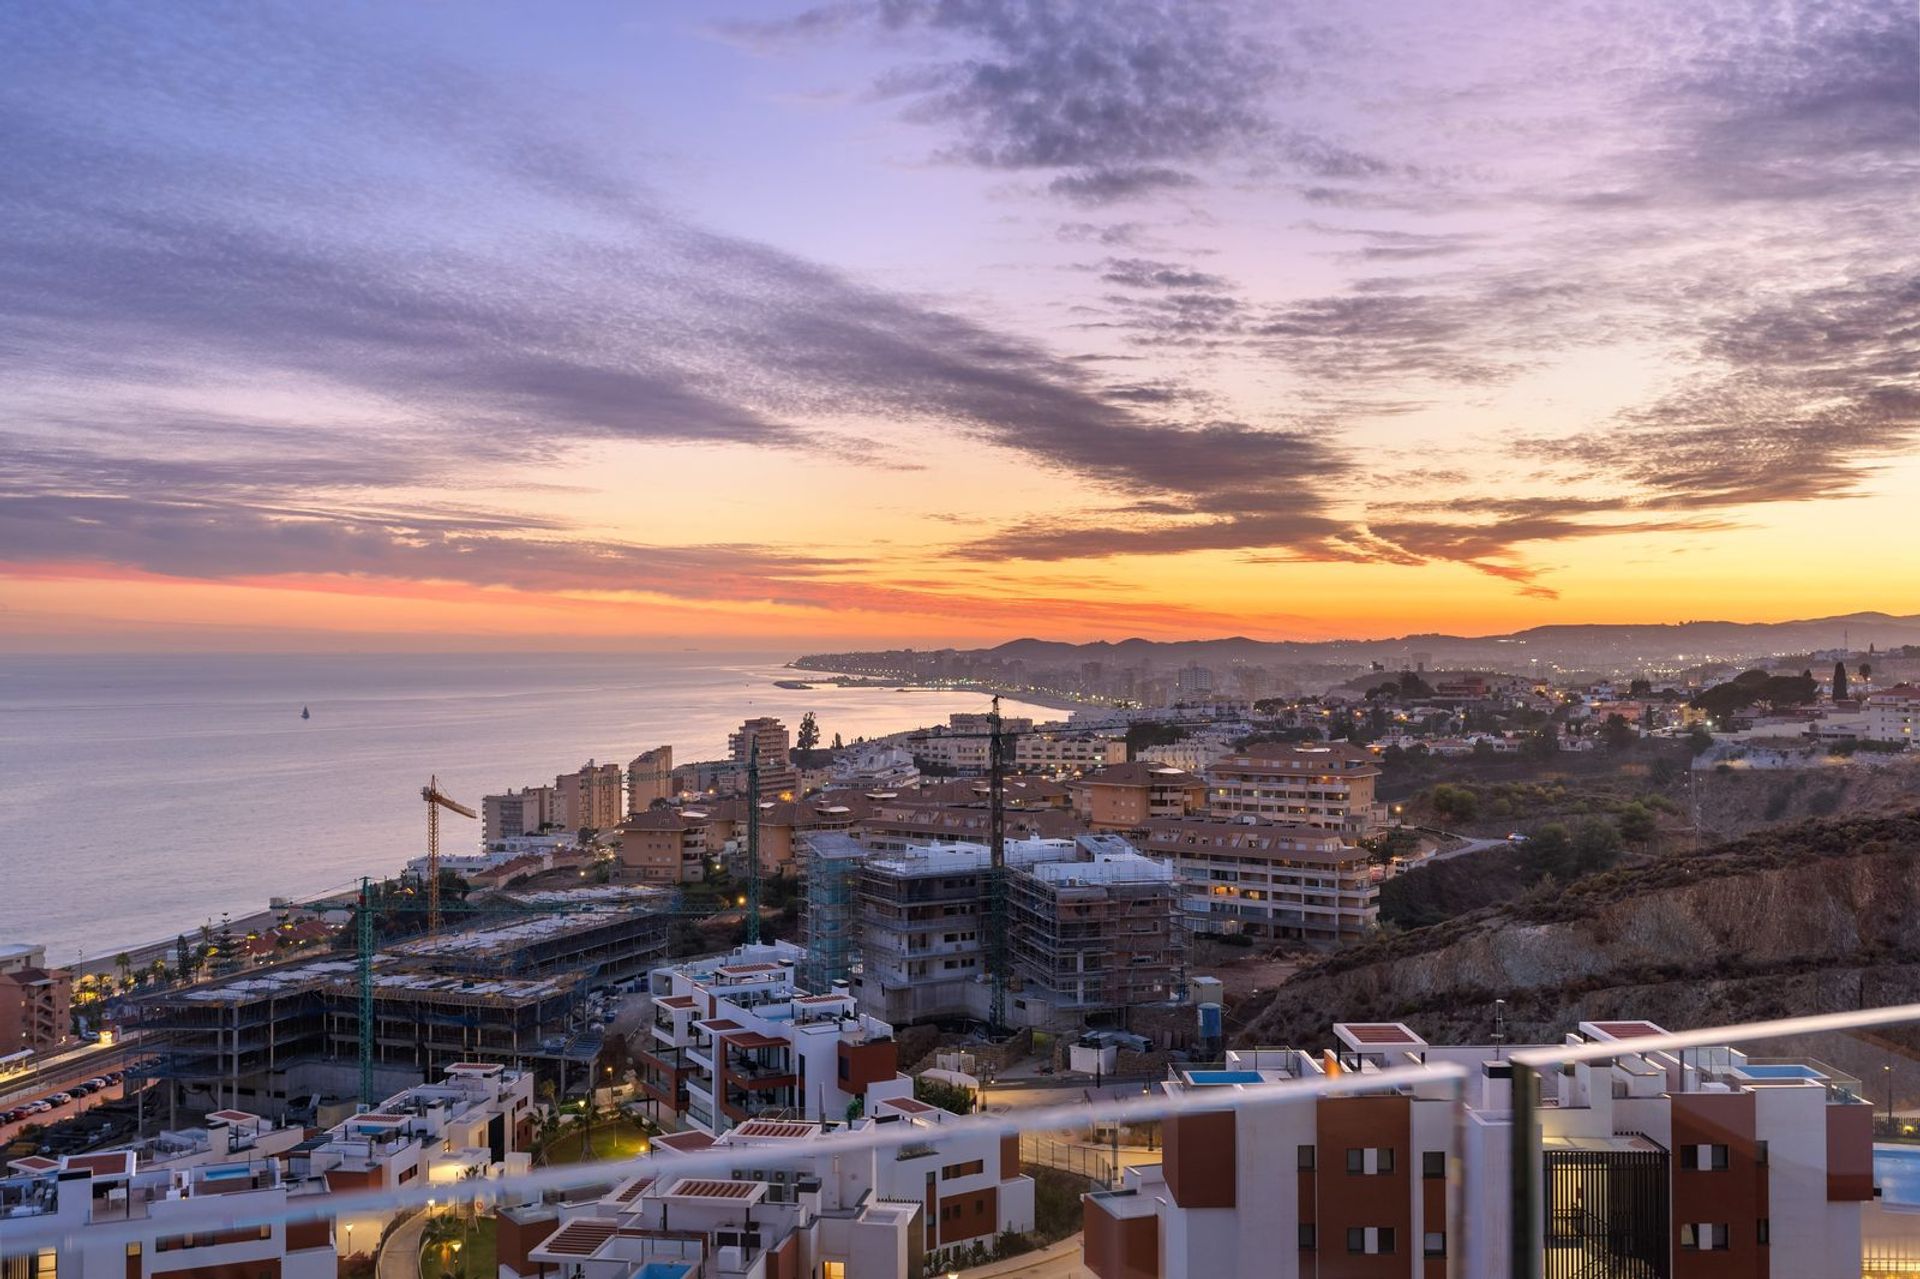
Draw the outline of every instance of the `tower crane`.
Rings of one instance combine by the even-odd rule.
[[[438,933],[441,922],[439,856],[439,810],[445,808],[470,819],[478,817],[474,810],[454,800],[439,790],[436,775],[421,791],[421,798],[426,802],[428,817],[427,886],[428,907],[427,930],[429,937]]]

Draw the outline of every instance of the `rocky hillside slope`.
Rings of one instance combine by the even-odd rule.
[[[1495,997],[1506,999],[1513,1039],[1554,1039],[1584,1018],[1648,1018],[1674,1029],[1803,1013],[1920,1001],[1920,811],[1897,816],[1814,823],[1767,831],[1696,853],[1671,854],[1647,866],[1618,869],[1432,927],[1392,936],[1331,956],[1272,992],[1263,1007],[1236,1009],[1240,1043],[1321,1047],[1334,1020],[1405,1020],[1435,1042],[1486,1040]]]

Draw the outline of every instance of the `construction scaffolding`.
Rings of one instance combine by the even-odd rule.
[[[852,980],[859,957],[858,889],[861,867],[869,852],[849,835],[841,832],[820,832],[803,837],[801,863],[806,905],[802,920],[802,940],[807,952],[802,985],[815,993],[827,993],[835,982]]]

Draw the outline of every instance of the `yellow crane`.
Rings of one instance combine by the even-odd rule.
[[[441,921],[439,857],[439,810],[444,808],[471,819],[477,816],[474,810],[454,800],[439,790],[436,775],[421,791],[421,797],[427,803],[428,822],[427,890],[428,902],[428,936],[437,934]]]

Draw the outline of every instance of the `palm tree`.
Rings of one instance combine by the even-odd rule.
[[[130,956],[124,952],[116,955],[113,962],[119,973],[119,984],[122,990],[128,989],[131,985],[131,976],[132,962]]]

